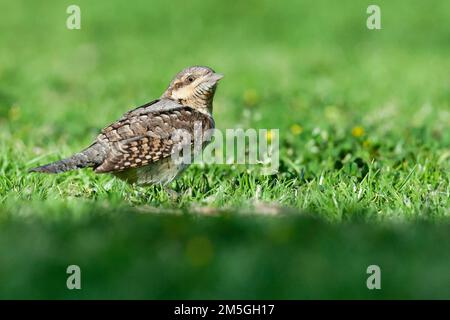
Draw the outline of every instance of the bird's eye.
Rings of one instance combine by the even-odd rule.
[[[193,76],[189,76],[187,79],[188,82],[193,82],[194,81],[194,77]]]

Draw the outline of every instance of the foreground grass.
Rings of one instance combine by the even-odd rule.
[[[65,211],[73,212],[72,208],[50,206],[46,219],[31,216],[18,218],[14,216],[2,221],[1,247],[14,246],[14,250],[4,250],[0,257],[1,297],[16,298],[117,298],[140,299],[278,299],[345,298],[450,299],[448,264],[448,225],[432,225],[428,223],[419,223],[414,226],[388,224],[375,228],[368,224],[325,224],[320,220],[299,216],[281,217],[241,216],[230,213],[215,217],[205,217],[189,214],[176,215],[161,211],[161,215],[138,213],[122,208],[95,207],[84,204],[78,218],[61,214]],[[66,287],[66,267],[73,264],[80,266],[82,273],[82,290],[69,291]],[[382,271],[382,290],[368,290],[366,286],[367,267],[373,264],[379,265]]]
[[[365,25],[367,3],[350,1],[276,2],[255,0],[232,5],[203,1],[156,3],[137,1],[133,3],[78,1],[82,11],[82,30],[70,31],[65,28],[66,8],[70,3],[48,1],[44,5],[18,1],[1,4],[3,15],[0,27],[8,31],[0,38],[0,260],[0,297],[15,297],[268,298],[355,297],[448,298],[448,245],[450,206],[450,77],[450,53],[448,23],[449,3],[437,0],[427,4],[410,0],[407,9],[402,1],[378,1],[382,9],[383,30],[370,32]],[[226,76],[218,89],[214,112],[218,128],[271,128],[280,130],[280,170],[276,175],[262,176],[256,167],[210,165],[192,167],[171,187],[181,195],[175,200],[159,187],[139,188],[125,184],[107,175],[95,175],[88,170],[52,176],[26,174],[28,168],[67,156],[88,145],[100,129],[131,108],[158,97],[178,70],[193,64],[209,65]],[[365,268],[374,262],[387,269],[385,291],[374,293],[365,289]],[[66,264],[81,264],[88,279],[81,294],[65,291]]]

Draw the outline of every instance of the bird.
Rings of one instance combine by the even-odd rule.
[[[79,152],[65,159],[30,169],[29,172],[48,173],[58,173],[85,168],[92,168],[95,173],[109,173],[131,184],[144,185],[166,185],[175,179],[188,167],[189,163],[177,161],[173,154],[180,150],[180,142],[175,138],[177,130],[183,130],[191,135],[190,141],[183,142],[193,149],[195,124],[200,124],[202,130],[214,130],[215,124],[213,116],[213,100],[219,79],[223,79],[223,75],[206,66],[191,66],[177,73],[161,97],[127,112],[115,122],[105,127],[90,146]],[[201,140],[203,149],[208,143],[208,138],[205,134]]]

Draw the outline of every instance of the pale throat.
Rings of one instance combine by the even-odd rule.
[[[180,88],[176,90],[172,91],[171,98],[176,101],[182,105],[191,107],[203,112],[212,113],[213,98],[215,91],[215,85],[213,88],[209,88],[209,90],[202,90],[197,87],[188,87]]]

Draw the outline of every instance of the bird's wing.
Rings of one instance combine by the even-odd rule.
[[[145,104],[134,109],[129,111],[122,116],[117,122],[119,122],[131,117],[140,114],[138,113],[142,113],[150,111],[152,107],[159,104],[161,100],[159,99],[155,99],[157,100],[154,100]],[[106,128],[102,130],[105,130],[109,127]]]
[[[131,168],[135,168],[147,165],[153,163],[170,156],[175,151],[174,146],[178,143],[174,137],[178,130],[184,130],[191,135],[191,145],[193,144],[194,136],[195,123],[200,124],[203,131],[214,127],[213,119],[208,115],[186,106],[182,106],[174,102],[170,102],[162,100],[152,105],[136,109],[124,115],[121,119],[102,130],[102,133],[98,136],[97,141],[108,148],[107,154],[102,164],[94,170],[99,173],[122,171]]]

